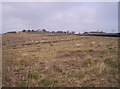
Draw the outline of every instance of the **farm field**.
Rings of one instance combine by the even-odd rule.
[[[2,75],[3,79],[2,81],[3,87],[117,87],[118,85],[118,53],[118,37],[111,37],[89,36],[83,36],[68,34],[48,33],[50,34],[47,33],[43,34],[6,34],[2,35]]]

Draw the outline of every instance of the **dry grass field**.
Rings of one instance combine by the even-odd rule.
[[[2,52],[2,66],[3,86],[6,87],[64,87],[97,87],[117,87],[118,85],[118,53],[118,38],[116,37],[111,37],[89,36],[83,36],[64,34],[51,33],[47,34],[8,34],[2,35]]]

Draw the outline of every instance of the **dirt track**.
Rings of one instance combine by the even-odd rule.
[[[12,48],[16,49],[14,48],[19,48],[26,47],[28,45],[41,44],[54,43],[66,41],[79,40],[79,39],[76,35],[75,38],[71,38],[74,36],[62,34],[59,35],[59,34],[52,35],[54,34],[43,35],[45,34],[38,35],[40,34],[18,34],[12,35],[6,34],[4,35],[3,36],[3,48],[5,49],[6,48],[7,49]]]

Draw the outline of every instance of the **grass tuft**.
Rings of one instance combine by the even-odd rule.
[[[32,72],[28,74],[28,78],[35,79],[39,78],[38,77],[38,72]]]
[[[87,59],[87,60],[83,62],[83,66],[86,67],[91,66],[92,62],[91,59]]]
[[[76,52],[81,52],[83,50],[76,50]]]
[[[8,75],[4,75],[3,78],[3,80],[7,82],[11,81],[10,77]]]
[[[118,63],[115,61],[111,59],[108,58],[104,60],[104,63],[110,66],[111,67],[117,68],[118,67]]]
[[[94,49],[90,49],[89,52],[94,52]]]
[[[50,44],[50,46],[53,46],[53,44]]]
[[[23,60],[20,60],[19,63],[21,65],[27,65],[27,61]]]
[[[17,86],[20,87],[27,87],[28,86],[26,82],[22,82]]]
[[[55,82],[52,80],[42,80],[41,83],[45,86],[49,86],[53,84]]]
[[[64,56],[69,57],[71,55],[69,54],[64,54]]]

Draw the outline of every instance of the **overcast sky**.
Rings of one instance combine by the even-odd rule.
[[[60,30],[65,31],[72,31],[84,33],[82,32],[87,31],[96,31],[113,32],[117,32],[118,30],[118,3],[116,2],[15,2],[7,2],[5,3],[6,2],[2,3],[2,22],[2,30],[3,32],[14,31],[20,31],[24,29],[43,29],[43,28],[49,31],[56,31]]]

